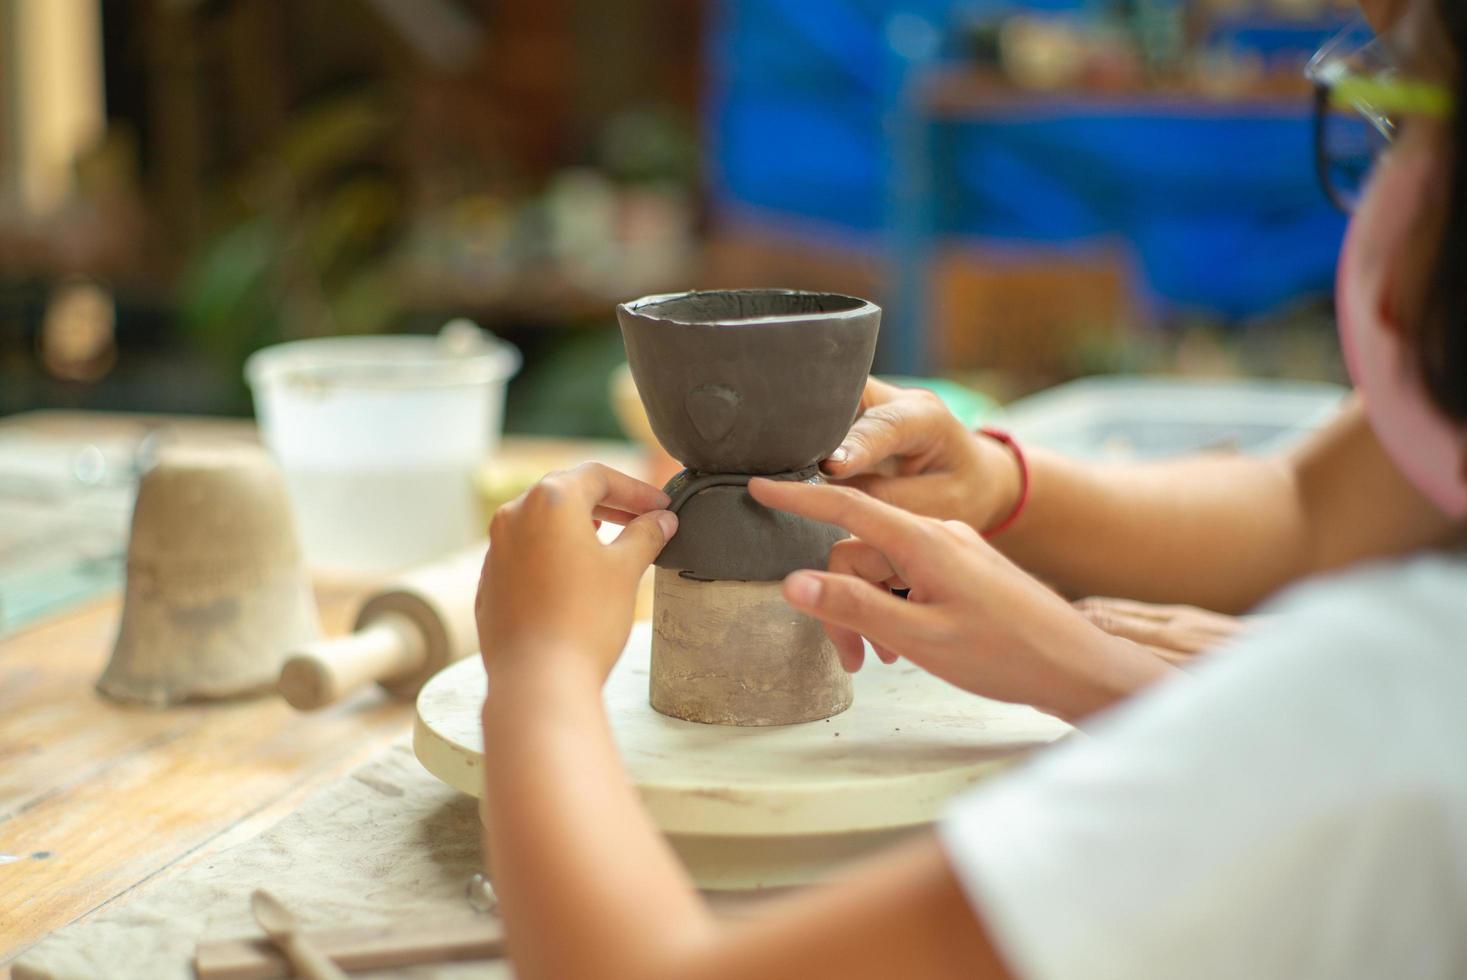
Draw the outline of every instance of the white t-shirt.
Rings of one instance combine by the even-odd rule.
[[[1467,559],[1433,557],[1357,570],[1295,591],[1274,607],[1279,616],[1194,672],[1114,712],[1090,731],[957,802],[940,828],[950,859],[1005,961],[1022,978],[1108,980],[1235,978],[1368,978],[1467,977]]]

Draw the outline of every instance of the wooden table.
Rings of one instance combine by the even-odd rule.
[[[300,715],[275,697],[153,711],[122,706],[97,695],[93,685],[109,656],[121,600],[113,594],[0,640],[0,863],[0,965],[47,934],[118,899],[145,882],[253,836],[293,810],[305,797],[411,730],[412,705],[391,700],[374,687],[324,711]],[[593,457],[630,469],[637,457],[618,444],[507,439],[502,454],[513,462],[550,468]],[[324,628],[329,633],[344,632],[367,585],[320,584],[317,591]],[[74,415],[43,420],[59,426],[137,423]]]

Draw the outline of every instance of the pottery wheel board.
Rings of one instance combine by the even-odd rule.
[[[887,666],[871,657],[854,679],[855,701],[850,709],[825,721],[769,728],[742,728],[681,721],[658,714],[648,703],[651,624],[638,622],[604,690],[608,713],[626,768],[649,810],[703,889],[746,889],[800,884],[826,877],[833,868],[933,822],[954,795],[1069,731],[1067,724],[1035,710],[969,695],[903,661]],[[413,749],[427,770],[455,788],[479,798],[482,791],[482,733],[480,715],[486,692],[486,675],[477,657],[447,667],[428,682],[418,697]]]

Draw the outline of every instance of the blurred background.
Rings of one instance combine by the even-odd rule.
[[[0,414],[45,407],[246,415],[252,408],[240,368],[247,354],[276,341],[339,334],[433,331],[463,316],[520,347],[526,363],[509,387],[508,431],[618,437],[606,379],[621,357],[614,302],[663,289],[775,284],[859,293],[887,307],[878,367],[892,373],[951,377],[1002,400],[1081,374],[1129,372],[1338,378],[1329,307],[1333,265],[1344,225],[1314,183],[1306,58],[1354,12],[1334,0],[616,0],[0,0]]]
[[[1152,457],[1202,449],[1272,450],[1317,426],[1342,395],[1330,289],[1344,223],[1316,184],[1307,57],[1356,13],[1331,0],[0,0],[0,635],[120,583],[134,492],[167,441],[259,435],[282,466],[307,560],[319,574],[378,575],[480,541],[488,512],[548,470],[593,457],[660,484],[679,467],[658,448],[626,369],[614,304],[646,294],[694,288],[775,286],[856,293],[885,307],[876,370],[935,388],[967,425],[996,417],[1028,442],[1087,457]]]

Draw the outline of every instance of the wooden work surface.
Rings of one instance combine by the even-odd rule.
[[[110,653],[120,610],[120,599],[112,594],[0,640],[0,965],[45,935],[125,895],[139,884],[254,836],[290,812],[311,793],[411,730],[413,705],[388,699],[375,686],[330,709],[301,715],[275,697],[155,711],[121,706],[98,695],[93,686]],[[603,445],[548,440],[506,441],[502,455],[562,466],[593,456],[625,465],[636,458]],[[367,586],[319,586],[317,591],[323,625],[328,635],[345,631]],[[56,422],[106,427],[106,418],[69,416]]]
[[[291,811],[311,790],[361,761],[407,730],[411,705],[391,701],[374,689],[321,713],[302,716],[276,697],[156,711],[114,705],[92,688],[109,655],[121,602],[111,598],[21,633],[0,645],[0,853],[17,859],[0,865],[0,961],[7,961],[35,941],[187,859],[249,837]],[[322,620],[329,632],[343,631],[353,610],[353,594],[320,594]]]

